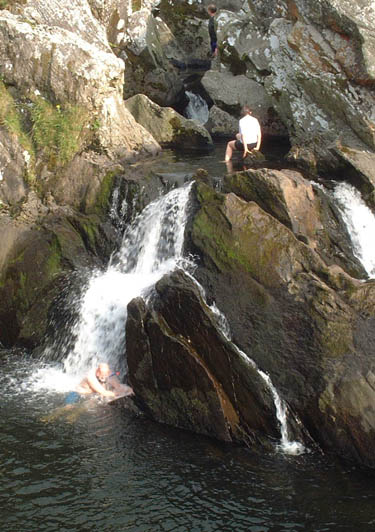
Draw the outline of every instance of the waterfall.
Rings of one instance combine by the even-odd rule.
[[[364,202],[358,190],[348,183],[343,182],[336,185],[332,195],[336,201],[339,209],[346,224],[352,242],[354,255],[360,260],[369,277],[375,277],[375,243],[374,239],[375,229],[375,216]]]
[[[125,327],[128,302],[134,298],[145,293],[163,275],[174,268],[181,262],[186,213],[191,184],[174,190],[147,206],[143,211],[125,231],[120,250],[111,260],[105,272],[96,272],[90,280],[88,287],[80,302],[79,319],[75,326],[76,343],[64,362],[65,373],[81,376],[102,361],[108,362],[111,367],[118,368],[120,358],[124,351],[125,343]]]
[[[79,310],[79,318],[70,332],[76,339],[74,346],[64,361],[64,372],[49,367],[47,374],[43,377],[43,370],[37,374],[34,383],[36,388],[52,388],[56,391],[68,391],[92,368],[100,362],[106,362],[114,369],[125,372],[125,368],[118,367],[125,351],[125,328],[128,303],[137,296],[145,296],[162,276],[177,267],[182,267],[198,287],[204,301],[206,302],[204,289],[186,269],[190,262],[182,256],[188,201],[192,183],[173,190],[147,206],[126,229],[120,249],[111,259],[105,272],[94,272],[80,301]],[[299,454],[305,450],[301,443],[289,441],[287,422],[287,408],[272,383],[270,377],[260,370],[253,360],[232,343],[238,354],[260,374],[270,391],[275,404],[276,414],[281,426],[281,443],[278,448],[288,454]],[[230,341],[230,329],[227,320],[214,303],[210,307],[219,330]],[[118,194],[114,194],[114,208],[118,211]]]
[[[206,102],[200,95],[193,93],[189,91],[186,91],[186,94],[189,100],[187,107],[185,109],[185,113],[187,118],[195,120],[201,124],[205,124],[208,120],[209,114],[208,106]]]

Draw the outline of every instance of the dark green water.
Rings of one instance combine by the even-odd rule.
[[[63,403],[63,396],[55,392],[36,391],[33,376],[41,364],[25,357],[3,354],[1,360],[0,385],[3,391],[0,424],[1,480],[0,488],[1,510],[0,530],[5,532],[84,531],[171,531],[178,532],[249,531],[253,532],[288,531],[372,531],[375,526],[375,478],[357,469],[341,465],[326,457],[310,453],[295,458],[276,453],[264,454],[222,444],[185,432],[158,425],[146,419],[137,417],[128,410],[95,401],[85,407],[70,411],[69,416],[65,413],[49,421],[44,419]]]
[[[57,386],[45,387],[45,377],[54,378],[53,366],[33,360],[30,356],[3,351],[0,355],[0,383],[1,391],[0,442],[1,463],[0,472],[0,532],[102,531],[109,532],[194,532],[371,531],[375,530],[375,479],[373,475],[335,461],[331,458],[311,453],[293,457],[277,453],[265,453],[225,445],[188,433],[159,425],[133,414],[131,410],[93,400],[69,410],[60,411],[65,394],[56,392]],[[162,164],[163,172],[181,183],[200,167],[208,169],[211,175],[219,179],[225,167],[219,160],[224,153],[225,144],[220,144],[215,152],[191,155],[188,167],[184,157],[166,153],[172,165]],[[55,378],[61,378],[61,371],[57,371]]]

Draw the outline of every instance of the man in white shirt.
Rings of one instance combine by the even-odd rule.
[[[241,110],[242,117],[239,122],[239,132],[236,136],[236,140],[229,141],[226,148],[225,158],[225,162],[230,162],[234,150],[243,151],[243,158],[245,158],[250,151],[254,150],[258,151],[261,143],[261,130],[259,122],[256,118],[252,116],[252,111],[246,104]]]

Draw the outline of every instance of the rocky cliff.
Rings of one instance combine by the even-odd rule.
[[[250,170],[225,177],[225,193],[219,193],[203,183],[196,187],[196,206],[189,233],[189,249],[198,259],[194,276],[206,290],[205,299],[191,277],[178,272],[164,278],[156,286],[154,296],[146,303],[139,299],[130,304],[127,328],[127,353],[131,382],[139,399],[155,419],[223,439],[251,444],[276,438],[272,404],[269,392],[249,361],[270,375],[275,386],[288,405],[289,431],[311,448],[312,441],[323,449],[374,467],[372,444],[375,435],[374,340],[374,281],[363,283],[355,278],[365,276],[361,266],[352,254],[342,222],[321,192],[295,171]],[[242,353],[229,342],[222,324],[207,303],[214,300],[229,321],[233,341]]]
[[[124,62],[112,53],[105,26],[96,18],[87,1],[75,1],[66,7],[57,2],[2,2],[0,14],[0,220],[2,243],[0,252],[1,278],[0,290],[1,342],[10,345],[20,339],[29,345],[36,345],[44,333],[49,305],[67,271],[100,263],[114,246],[114,234],[105,217],[115,177],[124,174],[123,161],[156,154],[160,146],[126,109],[123,99]]]
[[[267,371],[288,405],[291,434],[373,467],[372,449],[375,429],[374,390],[374,282],[361,282],[366,274],[352,253],[348,235],[334,206],[305,176],[339,177],[357,183],[369,205],[374,206],[375,150],[373,2],[344,0],[218,1],[219,59],[207,63],[209,43],[205,2],[166,1],[72,0],[67,7],[53,0],[1,0],[0,5],[0,313],[0,342],[10,347],[18,342],[35,348],[41,341],[51,317],[52,302],[64,291],[70,273],[75,271],[80,284],[82,269],[100,266],[115,246],[118,235],[106,216],[115,182],[135,193],[145,185],[147,200],[156,188],[147,175],[134,174],[127,163],[160,152],[159,143],[183,145],[192,138],[209,146],[212,139],[200,125],[192,127],[167,106],[179,107],[184,97],[184,70],[202,78],[200,89],[210,106],[209,130],[233,135],[240,106],[249,103],[260,120],[265,135],[288,138],[291,148],[287,158],[305,171],[258,168],[227,176],[220,192],[200,183],[195,190],[195,206],[191,218],[186,247],[199,259],[195,276],[206,290],[205,297],[190,276],[178,271],[160,281],[148,302],[136,298],[129,306],[127,345],[131,381],[143,406],[155,419],[229,441],[266,442],[280,436],[271,394],[255,367]],[[228,318],[236,348],[224,333],[209,302],[215,301]],[[196,65],[210,69],[197,75]]]

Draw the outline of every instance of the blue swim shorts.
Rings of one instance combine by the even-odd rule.
[[[78,402],[79,401],[81,396],[80,395],[78,392],[72,391],[73,392],[69,392],[65,399],[65,404],[68,405],[74,404]]]

